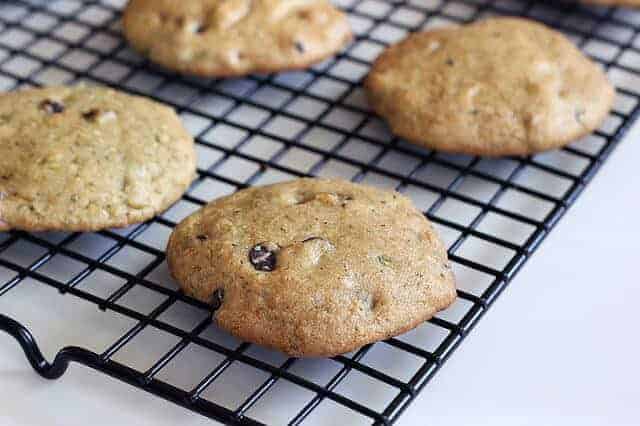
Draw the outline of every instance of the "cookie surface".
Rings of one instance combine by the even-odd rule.
[[[193,141],[172,109],[147,99],[100,87],[78,86],[23,90],[0,95],[0,229],[87,231],[124,226],[146,220],[168,207],[180,197],[195,176],[195,153]]]
[[[593,131],[607,117],[616,92],[602,71],[561,34],[535,22],[516,18],[494,18],[460,27],[449,27],[411,35],[403,41],[389,48],[376,60],[365,84],[372,108],[388,122],[394,133],[417,144],[438,150],[475,155],[523,155],[560,147]]]
[[[123,24],[125,35],[134,48],[155,62],[175,71],[207,77],[225,77],[305,68],[337,52],[351,39],[351,31],[346,16],[325,0],[131,0],[124,11]]]
[[[248,189],[214,201],[179,224],[170,238],[167,253],[169,268],[187,295],[219,307],[213,316],[219,326],[242,339],[274,348],[293,356],[328,356],[350,351],[363,345],[408,331],[451,304],[456,297],[454,280],[443,244],[426,218],[402,195],[340,180],[301,179],[290,182]]]

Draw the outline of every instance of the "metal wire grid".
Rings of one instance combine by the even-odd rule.
[[[358,39],[340,55],[307,71],[224,81],[181,77],[156,68],[129,50],[119,31],[119,12],[125,0],[61,1],[11,1],[0,6],[0,88],[10,90],[19,86],[93,81],[152,97],[174,105],[198,140],[199,178],[182,200],[160,217],[142,225],[94,234],[58,234],[0,233],[0,296],[0,312],[10,313],[22,289],[58,289],[57,295],[69,295],[127,319],[126,329],[99,351],[75,347],[60,350],[53,365],[46,363],[22,326],[2,316],[0,326],[17,337],[39,373],[51,378],[61,376],[69,360],[79,362],[214,419],[233,424],[286,423],[321,424],[335,420],[336,409],[346,424],[367,423],[392,424],[467,334],[588,183],[638,113],[640,57],[640,14],[616,9],[586,7],[567,2],[541,2],[506,0],[418,0],[406,1],[342,0],[335,2],[349,12]],[[305,175],[334,176],[394,188],[411,196],[438,228],[448,244],[459,282],[459,299],[454,306],[411,333],[328,360],[295,360],[235,340],[210,326],[208,306],[183,296],[168,279],[163,246],[173,225],[212,198],[246,187]],[[447,23],[469,21],[491,14],[516,14],[535,18],[564,31],[587,52],[606,67],[618,90],[616,105],[607,122],[595,134],[562,150],[530,157],[495,160],[441,154],[413,146],[393,137],[369,111],[359,84],[371,61],[386,45],[404,37],[407,32]],[[184,371],[193,351],[216,362],[187,386],[166,371]],[[167,337],[157,353],[148,354],[143,367],[126,353],[147,351],[148,333]],[[367,387],[367,400],[357,396],[355,381]],[[243,393],[237,393],[235,376],[248,383]],[[305,394],[296,404],[290,401],[293,394]],[[282,393],[283,384],[296,389]],[[248,380],[245,370],[257,373]]]

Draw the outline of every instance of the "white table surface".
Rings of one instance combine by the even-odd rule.
[[[637,308],[640,297],[640,284],[637,277],[640,198],[638,192],[640,149],[640,126],[635,127],[580,198],[502,296],[399,421],[400,425],[620,425],[638,424],[640,417],[640,369],[637,364],[640,354],[637,326]],[[164,401],[75,364],[59,381],[46,382],[30,370],[17,343],[0,333],[0,424],[8,426],[55,425],[120,425],[187,426],[211,424],[208,420]]]

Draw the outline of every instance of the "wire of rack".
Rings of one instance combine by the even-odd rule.
[[[230,424],[321,424],[329,406],[348,412],[349,423],[393,424],[471,330],[584,189],[639,114],[640,83],[640,12],[559,1],[477,0],[341,0],[334,2],[348,12],[357,37],[341,54],[306,71],[222,81],[185,77],[157,68],[130,50],[120,34],[119,19],[124,0],[58,0],[49,2],[20,0],[0,4],[0,89],[7,90],[33,85],[97,82],[169,103],[178,111],[196,137],[199,156],[198,178],[185,197],[166,213],[146,223],[121,230],[108,230],[92,234],[0,233],[0,328],[18,340],[34,370],[50,380],[62,376],[70,362],[80,363],[205,416]],[[211,199],[247,187],[301,176],[336,176],[396,189],[412,197],[444,236],[460,283],[456,305],[415,331],[332,359],[307,361],[267,353],[249,343],[236,341],[210,326],[211,307],[183,295],[166,277],[164,242],[175,223]],[[360,83],[372,60],[386,46],[413,31],[445,24],[466,22],[496,14],[530,16],[564,32],[605,68],[618,89],[616,104],[605,124],[591,136],[558,151],[528,157],[496,160],[442,154],[413,146],[392,136],[367,107]],[[127,328],[98,351],[82,346],[66,346],[58,351],[49,364],[29,330],[12,307],[28,287],[32,293],[55,288],[55,301],[74,299],[104,315],[111,312],[127,319]],[[216,362],[186,385],[166,372],[195,350]],[[158,353],[149,354],[144,367],[128,361],[126,352],[143,344],[149,330],[171,337]],[[219,400],[229,390],[230,371],[240,364],[260,374],[242,393]],[[349,391],[349,382],[364,379],[373,387],[386,387],[390,396],[375,405]],[[282,383],[304,395],[296,405],[282,399]],[[260,406],[280,407],[276,418]]]

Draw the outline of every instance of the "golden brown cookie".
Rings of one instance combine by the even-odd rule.
[[[388,122],[394,133],[417,144],[443,151],[487,156],[524,155],[560,147],[592,132],[607,117],[616,92],[599,67],[585,56],[562,34],[532,21],[515,18],[494,18],[459,27],[451,27],[414,34],[388,49],[376,61],[365,83],[372,108]]]
[[[350,351],[366,344],[400,334],[415,327],[452,303],[456,295],[453,276],[443,244],[426,218],[402,195],[340,180],[301,179],[275,185],[247,189],[214,201],[179,224],[171,236],[167,251],[169,268],[187,295],[220,306],[213,317],[219,326],[242,339],[275,348],[293,356],[328,356]]]
[[[352,35],[346,16],[325,0],[131,0],[125,10],[123,20],[124,33],[134,48],[155,62],[175,71],[207,77],[225,77],[305,68],[337,52],[351,39]]]
[[[149,219],[175,202],[187,188],[195,174],[195,153],[193,141],[172,109],[147,99],[100,87],[76,86],[25,90],[0,95],[0,229],[83,231],[125,226]]]

